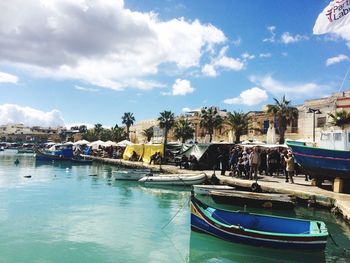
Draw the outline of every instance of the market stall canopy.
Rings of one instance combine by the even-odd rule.
[[[74,145],[86,145],[90,143],[89,141],[85,140],[80,140],[76,142],[75,141]]]
[[[129,145],[132,145],[133,143],[127,140],[125,140],[118,142],[116,145],[116,146],[125,147]]]
[[[105,146],[105,142],[101,141],[102,140],[98,140],[93,142],[87,145],[93,148],[91,149],[98,149],[100,146],[103,147]]]
[[[107,141],[103,144],[107,147],[114,146],[112,147],[118,146],[117,143],[109,140]]]

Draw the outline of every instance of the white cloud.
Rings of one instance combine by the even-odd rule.
[[[60,111],[54,109],[54,110],[48,112],[44,112],[30,107],[21,106],[13,104],[4,104],[0,106],[0,124],[17,123],[22,123],[28,126],[38,126],[49,127],[64,126],[64,120]]]
[[[343,26],[343,27],[339,29],[333,34],[337,35],[345,40],[347,43],[348,48],[350,48],[350,25],[349,23]]]
[[[2,72],[0,72],[0,83],[10,83],[17,84],[18,80],[18,77],[14,75],[8,73]]]
[[[195,89],[192,87],[190,81],[181,79],[176,79],[176,80],[172,87],[172,91],[171,95],[176,96],[182,96],[191,93],[193,93]]]
[[[349,59],[349,57],[343,54],[340,54],[340,55],[333,57],[327,59],[326,61],[326,65],[329,66],[334,64],[339,63],[343,61],[348,61]]]
[[[75,89],[83,91],[93,92],[97,92],[98,90],[99,89],[92,88],[88,88],[76,85],[75,86],[74,85]]]
[[[187,107],[183,107],[185,108],[182,108],[182,112],[190,112],[191,110],[191,109]]]
[[[153,12],[138,12],[125,8],[123,0],[81,0],[77,1],[59,0],[44,1],[30,0],[0,1],[0,64],[9,62],[13,65],[24,68],[37,77],[51,77],[61,79],[72,79],[84,81],[92,85],[119,90],[129,87],[141,89],[149,89],[165,86],[149,79],[157,74],[159,66],[166,63],[175,65],[178,69],[186,69],[199,66],[203,55],[208,54],[224,43],[227,39],[221,30],[210,24],[203,24],[197,20],[190,21],[183,18],[167,20],[162,20]]]
[[[212,60],[209,64],[205,64],[202,69],[202,73],[207,76],[214,77],[218,75],[218,70],[222,69],[225,70],[239,71],[243,69],[245,65],[243,61],[241,59],[237,58],[237,59],[230,57],[226,56],[226,55],[228,48],[227,46],[223,48],[219,52],[218,56],[213,59]],[[250,56],[247,52],[246,55]]]
[[[284,32],[281,37],[281,42],[285,44],[287,44],[299,42],[303,40],[307,40],[310,39],[306,36],[297,34],[296,35],[292,35],[292,34],[288,32]]]
[[[267,29],[270,33],[270,37],[268,38],[263,39],[263,42],[269,42],[273,43],[275,42],[275,38],[276,34],[275,33],[276,27],[274,26],[271,26],[267,27]]]
[[[242,54],[241,57],[245,60],[251,60],[255,58],[255,55],[252,55],[246,52]]]
[[[268,99],[268,96],[266,91],[257,87],[253,87],[253,88],[246,90],[242,91],[239,96],[234,98],[226,99],[224,101],[225,104],[242,104],[246,105],[251,106],[259,104]]]
[[[265,90],[270,93],[277,96],[287,95],[288,97],[295,98],[300,98],[311,97],[316,94],[320,95],[325,92],[325,87],[312,82],[306,83],[283,83],[275,79],[270,75],[266,75],[261,77],[257,76],[251,76],[250,79],[251,82]]]
[[[268,58],[272,56],[272,54],[270,53],[260,53],[259,56],[261,58]]]

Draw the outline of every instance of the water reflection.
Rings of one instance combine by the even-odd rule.
[[[326,262],[324,252],[306,252],[274,249],[268,248],[256,247],[224,241],[208,235],[191,231],[190,238],[189,258],[189,262],[263,262],[317,262],[319,263]]]

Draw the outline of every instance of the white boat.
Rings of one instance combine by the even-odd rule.
[[[137,181],[146,176],[150,174],[150,172],[149,171],[141,170],[133,170],[129,171],[123,170],[116,170],[118,171],[113,171],[115,180],[122,180]]]
[[[225,185],[193,185],[193,189],[195,194],[204,195],[209,195],[210,193],[210,191],[225,191],[230,192],[235,190],[235,187],[233,187]]]
[[[203,183],[206,179],[206,174],[202,173],[200,174],[164,174],[157,176],[146,176],[140,179],[139,182],[141,182],[145,184],[146,185],[174,185],[181,186],[199,184]]]

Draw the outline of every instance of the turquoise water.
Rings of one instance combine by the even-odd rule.
[[[325,253],[307,253],[261,248],[229,243],[207,235],[197,233],[190,231],[190,216],[188,202],[190,192],[186,189],[168,189],[146,188],[135,182],[123,182],[113,180],[113,171],[118,168],[107,165],[77,165],[44,163],[38,164],[32,155],[16,155],[14,151],[0,152],[0,262],[137,262],[350,262],[350,254],[342,250],[350,247],[350,231],[346,225],[327,211],[303,208],[297,208],[294,215],[302,218],[319,219],[325,221],[335,240],[342,248],[338,248],[329,240]],[[16,166],[13,161],[18,157],[21,163]],[[31,178],[24,178],[30,174]]]

